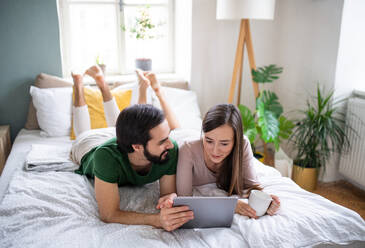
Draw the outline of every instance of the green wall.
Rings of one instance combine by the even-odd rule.
[[[0,125],[10,124],[12,141],[25,123],[30,99],[29,91],[29,87],[40,72],[61,76],[62,75],[59,31],[57,12],[57,0],[1,0],[0,3]]]

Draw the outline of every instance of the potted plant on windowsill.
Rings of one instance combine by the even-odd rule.
[[[106,64],[104,64],[104,63],[99,55],[97,55],[96,60],[95,59],[96,64],[100,67],[104,75],[105,75],[106,69]]]
[[[127,27],[126,25],[122,26],[123,31],[129,32],[132,37],[136,40],[137,46],[137,57],[135,63],[136,68],[146,71],[152,71],[152,59],[148,56],[148,52],[145,47],[145,40],[156,39],[162,36],[157,34],[159,27],[163,25],[163,23],[153,24],[149,9],[151,7],[148,5],[138,9],[138,15],[135,17],[134,22],[131,26]]]
[[[297,125],[289,140],[294,143],[297,150],[296,156],[294,160],[293,173],[292,178],[297,184],[308,191],[312,191],[316,188],[319,170],[322,166],[325,172],[326,163],[332,154],[350,149],[349,134],[355,131],[346,123],[345,116],[340,110],[339,104],[346,99],[334,100],[332,91],[325,95],[317,85],[317,92],[314,101],[307,101],[307,106],[305,110],[298,111],[304,116],[297,121]]]
[[[241,104],[238,107],[240,110],[242,117],[244,133],[249,139],[253,149],[255,157],[259,159],[262,155],[256,151],[254,144],[257,137],[261,139],[265,143],[273,143],[276,150],[279,150],[280,142],[284,139],[288,139],[291,135],[294,124],[283,115],[283,108],[276,94],[268,90],[262,90],[256,100],[256,107],[253,113],[248,107]],[[282,73],[282,68],[275,65],[271,65],[267,66],[261,67],[256,70],[252,70],[252,79],[257,83],[270,83],[279,78],[278,74]],[[265,151],[264,156],[266,155],[267,151]]]

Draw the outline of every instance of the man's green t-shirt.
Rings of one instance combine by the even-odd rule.
[[[116,138],[112,138],[103,144],[94,148],[82,157],[80,169],[75,171],[76,173],[88,176],[94,178],[94,176],[104,181],[111,183],[116,183],[120,186],[127,185],[144,185],[155,181],[159,179],[164,175],[172,175],[176,174],[176,170],[178,155],[178,146],[176,142],[172,140],[174,147],[168,153],[169,159],[167,162],[160,164],[152,164],[149,172],[145,175],[141,175],[132,169],[127,154],[120,151],[117,146]]]

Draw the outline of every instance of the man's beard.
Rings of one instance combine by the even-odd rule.
[[[169,157],[168,150],[166,150],[159,155],[161,156],[156,156],[150,153],[147,148],[148,147],[144,146],[144,155],[146,158],[148,160],[153,163],[157,164],[161,164],[166,163],[169,159]],[[162,158],[165,153],[166,155],[166,156],[163,160]]]

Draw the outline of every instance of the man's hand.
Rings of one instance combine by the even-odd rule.
[[[159,220],[160,224],[159,226],[167,231],[172,231],[178,228],[187,222],[194,218],[193,211],[190,211],[188,206],[182,206],[178,207],[166,208],[161,208],[161,210],[159,216]]]
[[[277,213],[277,212],[280,208],[280,201],[278,197],[274,195],[271,195],[271,196],[273,200],[270,205],[266,213],[270,215],[271,216]]]
[[[156,207],[156,209],[169,208],[171,208],[172,207],[174,198],[178,197],[176,193],[170,193],[172,194],[168,194],[160,198]]]
[[[248,217],[257,219],[260,217],[256,216],[256,211],[246,203],[244,201],[240,200],[238,200],[237,203],[235,213],[237,213],[244,216],[248,216]]]
[[[188,206],[172,207],[173,205],[173,200],[177,197],[176,193],[170,193],[160,198],[156,207],[156,208],[161,210],[160,213],[159,219],[160,223],[160,227],[168,231],[172,231],[178,228],[190,220],[194,218],[193,213],[193,211],[190,211]]]

